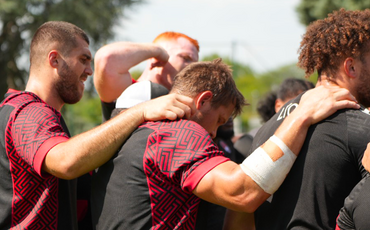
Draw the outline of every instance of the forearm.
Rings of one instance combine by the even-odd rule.
[[[293,112],[281,125],[272,137],[266,141],[263,145],[256,149],[239,167],[240,171],[234,170],[238,173],[232,173],[235,175],[241,174],[233,179],[233,186],[227,184],[226,179],[224,184],[219,186],[225,186],[224,193],[228,196],[227,200],[231,201],[226,207],[237,211],[252,212],[257,208],[272,194],[278,189],[289,172],[305,140],[310,123],[310,119],[301,114],[299,110],[295,113]]]
[[[57,145],[51,149],[45,158],[43,166],[43,170],[57,177],[65,179],[72,179],[82,175],[98,167],[108,161],[117,151],[122,144],[135,129],[140,124],[144,121],[141,111],[137,109],[131,109],[120,115],[91,130],[76,136],[63,143]]]
[[[107,45],[98,50],[95,56],[95,68],[94,83],[101,100],[108,102],[114,101],[131,83],[131,75],[129,72],[130,69],[140,63],[150,58],[161,55],[162,50],[158,46],[148,43],[149,44],[142,43],[119,42]]]
[[[274,135],[258,148],[237,167],[227,162],[216,167],[205,175],[193,192],[198,196],[226,207],[233,210],[247,212],[253,212],[265,200],[278,189],[289,172],[305,140],[309,126],[318,122],[334,113],[336,110],[346,108],[360,108],[355,102],[353,97],[347,90],[336,87],[327,88],[323,86],[306,92],[302,97],[299,106],[287,117],[276,131]]]
[[[274,135],[269,138],[266,142],[256,149],[254,151],[240,166],[244,173],[252,179],[264,191],[269,194],[273,194],[278,189],[289,172],[303,144],[309,127],[311,123],[311,119],[305,116],[301,110],[297,109],[288,116],[276,131]]]
[[[355,99],[349,92],[348,90],[334,86],[319,86],[306,92],[302,96],[298,106],[284,121],[280,126],[275,133],[275,136],[279,137],[292,152],[297,155],[301,148],[306,137],[309,126],[318,122],[326,118],[331,115],[339,109],[350,108],[356,109],[360,108]]]
[[[153,121],[167,119],[174,120],[178,118],[189,117],[194,109],[193,99],[182,95],[174,94],[170,94],[145,102],[141,103],[129,109],[90,131],[81,134],[55,146],[48,152],[43,163],[43,170],[58,177],[66,179],[72,179],[88,172],[100,166],[110,159],[117,151],[122,144],[136,128],[140,124],[148,120]]]
[[[283,141],[288,148],[297,156],[305,140],[307,133],[308,129],[311,124],[311,120],[305,115],[304,111],[303,111],[298,108],[287,117],[285,119],[279,127],[275,132],[274,135],[278,137],[282,141]],[[267,141],[263,146],[263,147],[271,157],[272,159],[276,158],[275,154],[281,152],[276,150],[276,145],[270,141]]]
[[[232,162],[226,162],[216,167],[204,176],[194,192],[199,197],[226,207],[229,209],[242,212],[254,212],[281,184],[295,160],[295,154],[291,153],[294,157],[284,158],[284,153],[275,141],[269,139],[262,146],[264,154],[255,150],[240,166]],[[282,141],[289,143],[285,145],[297,155],[304,141],[311,120],[303,115],[299,109],[296,113],[293,112],[283,123],[275,133]]]
[[[123,73],[127,72],[134,66],[150,58],[160,56],[163,52],[161,48],[155,44],[149,43],[143,43],[121,42],[117,42],[105,46],[98,50],[95,56],[95,60],[99,67],[99,62],[103,60],[108,60],[105,65],[109,69],[113,68],[119,73]]]

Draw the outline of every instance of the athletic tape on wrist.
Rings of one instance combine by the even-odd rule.
[[[273,142],[283,151],[284,155],[286,155],[293,156],[295,161],[296,156],[289,148],[281,139],[274,135],[269,138],[272,142]]]
[[[260,147],[255,150],[251,155],[244,160],[242,164],[240,164],[242,170],[256,182],[266,193],[273,194],[279,187],[281,185],[293,164],[297,156],[285,145],[285,143],[275,136],[270,137],[270,139],[273,142],[283,151],[284,155],[274,162],[266,152]]]

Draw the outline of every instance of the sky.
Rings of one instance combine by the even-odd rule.
[[[295,9],[300,0],[172,0],[146,0],[146,3],[136,5],[124,11],[125,17],[115,29],[116,36],[114,41],[150,42],[159,34],[166,31],[174,31],[183,33],[199,41],[200,47],[200,60],[205,56],[216,53],[222,57],[227,57],[244,64],[248,65],[255,71],[261,73],[275,69],[288,64],[296,63],[298,58],[298,50],[300,41],[305,31],[305,26],[299,23],[298,15]],[[135,69],[143,69],[145,65],[141,64]]]

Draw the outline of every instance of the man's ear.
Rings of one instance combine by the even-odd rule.
[[[199,93],[197,97],[196,98],[195,103],[196,107],[198,110],[204,106],[211,105],[211,102],[213,97],[213,93],[210,91],[205,91],[200,93]]]
[[[51,51],[50,51],[48,55],[48,59],[49,65],[53,68],[57,68],[59,63],[58,57],[59,59],[59,55],[58,51],[54,50],[53,50]]]
[[[279,98],[275,100],[275,112],[276,114],[285,103],[280,99]]]
[[[355,64],[356,60],[351,57],[347,58],[346,58],[343,65],[344,65],[344,70],[347,76],[351,78],[355,78],[358,74],[358,70],[359,71]]]

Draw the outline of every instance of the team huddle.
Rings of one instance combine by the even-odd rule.
[[[281,103],[275,114],[255,134],[252,145],[243,150],[249,154],[236,156],[221,136],[222,127],[240,114],[247,103],[234,81],[231,68],[219,58],[212,61],[198,61],[199,45],[197,40],[179,32],[164,32],[151,43],[116,42],[101,47],[93,57],[89,48],[89,38],[82,29],[68,22],[52,21],[42,24],[34,34],[30,47],[30,70],[25,91],[9,90],[0,106],[1,129],[0,166],[0,229],[244,229],[370,229],[370,221],[366,217],[370,203],[370,197],[366,192],[369,185],[370,151],[367,146],[370,141],[370,94],[367,87],[370,82],[370,11],[348,11],[341,9],[309,25],[301,41],[298,64],[308,76],[318,73],[317,85],[312,89],[306,85],[287,102]],[[101,100],[103,119],[102,124],[86,132],[71,137],[60,111],[64,104],[74,104],[82,98],[85,80],[93,73],[95,87]],[[147,66],[139,78],[135,81],[128,70],[146,60]],[[206,203],[214,205],[204,209]],[[91,66],[94,59],[94,72]]]

